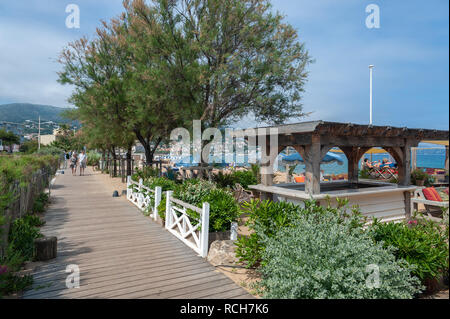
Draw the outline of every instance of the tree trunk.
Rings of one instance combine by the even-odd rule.
[[[110,151],[107,152],[106,167],[106,169],[109,173],[110,169]]]
[[[127,151],[126,158],[127,166],[126,170],[126,174],[127,176],[131,176],[132,174],[132,155],[131,157],[132,150],[132,146],[129,146]]]
[[[113,177],[116,177],[117,175],[117,156],[115,150],[115,148],[113,148],[113,154],[112,152],[113,160]]]
[[[106,165],[105,167],[106,155],[104,149],[102,152],[102,162],[101,171],[103,175]]]
[[[143,136],[140,132],[139,130],[134,130],[136,136],[139,141],[142,145],[144,147],[146,160],[145,165],[148,166],[152,164],[153,162],[154,154],[157,148],[161,142],[163,138],[158,138],[156,141],[155,145],[152,149],[151,145],[152,137],[148,135],[145,139]]]

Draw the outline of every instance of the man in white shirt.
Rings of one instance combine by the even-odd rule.
[[[85,150],[83,150],[79,156],[80,175],[84,175],[84,171],[86,167],[87,161],[87,156],[85,152]]]

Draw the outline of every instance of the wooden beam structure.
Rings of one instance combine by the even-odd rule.
[[[305,191],[312,195],[320,194],[320,164],[322,159],[332,147],[339,147],[345,154],[348,160],[348,178],[351,183],[358,183],[359,161],[366,151],[374,147],[380,147],[389,152],[398,164],[399,172],[399,184],[403,186],[410,185],[411,161],[411,148],[416,147],[421,140],[449,140],[449,131],[426,129],[414,129],[403,127],[363,125],[348,123],[341,123],[321,121],[307,122],[239,131],[235,132],[236,136],[257,138],[264,141],[264,133],[270,131],[277,131],[277,143],[278,153],[290,146],[297,150],[304,160],[305,164]],[[275,158],[271,141],[267,136],[262,146],[264,161],[261,167],[262,182],[263,186],[273,186],[273,175],[272,168]],[[448,171],[448,158],[445,166]]]

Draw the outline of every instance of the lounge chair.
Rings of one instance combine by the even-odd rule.
[[[390,167],[383,167],[381,170],[384,177],[384,178],[388,179],[393,178],[398,178],[398,170],[396,168]]]
[[[434,217],[441,217],[444,210],[447,210],[449,206],[449,201],[443,201],[438,191],[433,187],[426,188],[422,187],[415,190],[413,198],[412,197],[411,201],[413,208],[416,212],[418,209],[418,204],[424,204],[427,214]]]
[[[237,182],[233,188],[233,193],[234,197],[238,203],[246,202],[250,202],[252,200],[251,199],[255,198],[255,197],[251,191],[249,191],[245,190],[241,184],[238,183]]]

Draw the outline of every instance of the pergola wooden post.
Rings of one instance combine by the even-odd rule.
[[[343,151],[347,158],[348,162],[348,181],[355,184],[358,183],[359,179],[359,162],[361,158],[370,148],[371,147],[344,146],[340,146],[341,150]]]
[[[270,135],[265,135],[267,136],[260,137],[261,151],[261,168],[260,166],[261,183],[266,186],[272,186],[274,177],[273,166],[275,160],[279,153],[283,150],[282,146],[271,145],[271,139]],[[271,194],[265,193],[261,193],[261,200],[273,199]],[[277,147],[277,151],[272,153],[272,148]]]
[[[305,164],[305,191],[309,194],[320,194],[320,163],[322,158],[321,149],[320,135],[315,134],[311,138],[311,144],[303,146],[301,145],[295,145],[293,146],[297,151],[303,159]]]
[[[449,172],[449,147],[447,144],[445,147],[445,169],[447,175]]]

